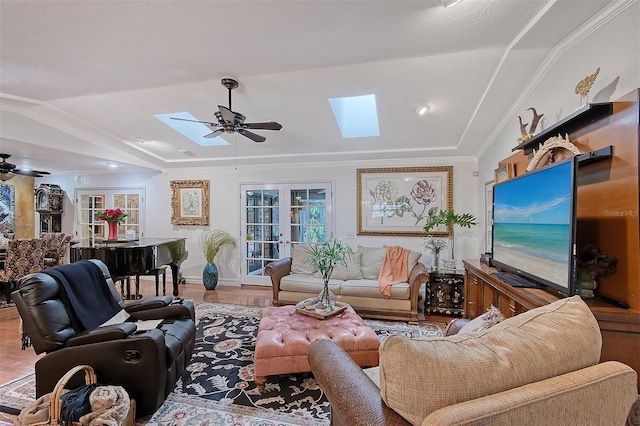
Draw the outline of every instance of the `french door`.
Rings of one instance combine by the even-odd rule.
[[[264,274],[264,267],[275,260],[290,256],[293,245],[325,241],[332,233],[332,184],[327,182],[320,183],[306,183],[241,185],[241,208],[242,214],[241,237],[242,245],[241,280],[242,284],[270,285],[270,278]]]
[[[126,189],[90,189],[76,190],[76,233],[79,238],[107,238],[108,230],[105,222],[99,219],[98,212],[103,210],[120,208],[127,216],[123,224],[118,227],[118,238],[125,238],[127,231],[135,233],[135,238],[140,238],[144,236],[144,188],[128,188]]]

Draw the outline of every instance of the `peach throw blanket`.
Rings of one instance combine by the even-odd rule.
[[[408,267],[408,256],[411,251],[400,246],[387,247],[387,248],[378,279],[381,292],[386,298],[391,298],[391,285],[408,281],[409,276]]]

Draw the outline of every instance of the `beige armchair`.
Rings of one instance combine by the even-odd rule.
[[[637,425],[640,420],[640,401],[637,388],[637,372],[620,362],[599,363],[601,339],[597,322],[584,302],[577,295],[521,314],[485,330],[428,339],[411,339],[400,336],[390,336],[380,347],[380,369],[370,369],[366,372],[356,365],[341,348],[329,341],[316,341],[309,347],[309,361],[312,371],[330,402],[332,425],[364,426],[369,425],[609,425]],[[449,327],[448,333],[457,332],[457,327]]]

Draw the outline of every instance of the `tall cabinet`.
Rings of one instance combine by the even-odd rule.
[[[595,162],[580,168],[578,175],[577,221],[576,242],[579,247],[586,244],[595,244],[611,258],[618,258],[617,272],[606,276],[599,276],[595,299],[586,299],[600,326],[603,338],[602,361],[616,360],[629,365],[640,373],[640,229],[639,217],[640,201],[639,195],[640,111],[640,90],[635,90],[610,104],[608,112],[591,118],[586,121],[570,123],[561,134],[568,133],[571,140],[583,153],[597,151],[612,146],[611,158]],[[463,262],[465,267],[465,317],[473,318],[483,313],[493,303],[507,318],[558,299],[559,295],[539,289],[514,288],[492,276],[495,270],[475,260],[468,260]],[[513,164],[516,175],[523,174],[532,156],[527,149],[520,149],[517,153],[502,161],[499,165]]]

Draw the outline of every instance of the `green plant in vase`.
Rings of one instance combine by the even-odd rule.
[[[318,308],[322,309],[331,310],[334,304],[335,296],[329,289],[328,284],[332,273],[335,267],[340,266],[346,266],[347,257],[352,258],[354,253],[351,247],[332,236],[330,239],[324,242],[309,244],[307,263],[318,271],[322,277],[324,286],[319,296]]]
[[[423,228],[424,231],[428,233],[432,231],[433,228],[440,226],[445,226],[449,228],[450,236],[450,242],[449,246],[450,252],[450,258],[448,262],[444,262],[447,269],[456,269],[454,238],[454,233],[453,226],[456,225],[462,227],[470,228],[472,225],[476,225],[477,220],[475,216],[469,213],[457,214],[452,210],[440,210],[436,215],[435,210],[429,212],[429,216]]]
[[[237,242],[235,238],[226,231],[219,229],[215,229],[213,230],[206,231],[201,234],[199,243],[207,262],[203,272],[203,284],[207,290],[213,290],[217,285],[219,273],[217,267],[214,262],[214,260],[219,251],[225,246],[229,245],[235,247],[237,246]]]
[[[425,247],[433,254],[434,258],[434,263],[432,267],[432,271],[437,271],[438,269],[440,252],[448,246],[445,240],[429,237],[425,243]]]

